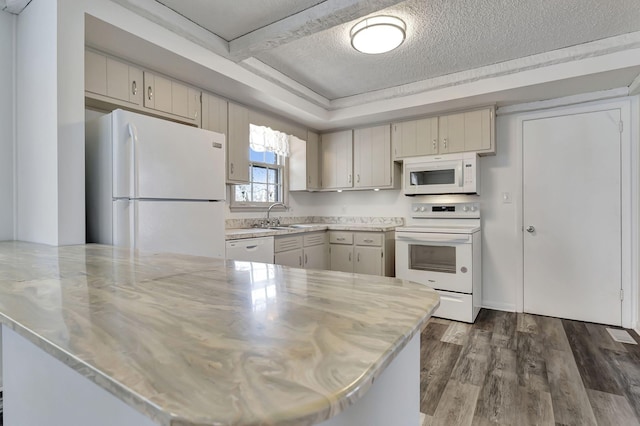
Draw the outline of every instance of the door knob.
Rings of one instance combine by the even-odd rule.
[[[527,225],[526,231],[530,233],[536,232],[535,231],[535,227],[531,225],[529,225],[528,227]]]

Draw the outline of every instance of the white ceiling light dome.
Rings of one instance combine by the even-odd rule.
[[[351,30],[351,43],[354,48],[362,53],[371,54],[378,54],[390,51],[401,45],[405,39],[406,33],[406,24],[401,19],[391,16],[374,16],[376,17],[367,18],[356,24]]]

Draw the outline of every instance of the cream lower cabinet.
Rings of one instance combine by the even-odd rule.
[[[395,259],[394,232],[363,232],[329,231],[330,251],[330,269],[337,271],[386,276],[394,276],[395,272],[394,265]]]
[[[274,263],[281,265],[300,268],[315,269],[327,269],[327,255],[326,232],[320,232],[308,233],[291,236],[279,236],[274,239]]]

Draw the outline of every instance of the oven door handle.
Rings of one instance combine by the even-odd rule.
[[[453,237],[445,235],[431,234],[424,234],[418,237],[414,234],[408,235],[396,233],[396,240],[411,241],[419,243],[427,244],[431,242],[444,243],[466,243],[470,242],[470,236],[464,235]]]

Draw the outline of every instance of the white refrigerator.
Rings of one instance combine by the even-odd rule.
[[[87,241],[149,251],[177,253],[222,258],[225,254],[224,216],[225,182],[225,135],[123,110],[117,110],[86,124],[86,175]]]

